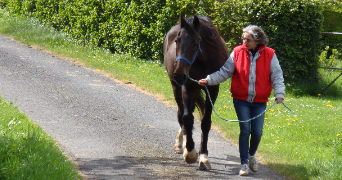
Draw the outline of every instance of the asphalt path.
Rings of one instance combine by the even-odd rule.
[[[17,107],[55,139],[60,147],[70,159],[76,163],[81,174],[87,179],[283,179],[280,175],[265,166],[261,165],[257,173],[252,173],[247,177],[240,177],[238,173],[240,168],[238,148],[234,144],[223,138],[221,134],[213,130],[210,132],[208,147],[212,170],[208,171],[198,170],[198,163],[189,165],[182,161],[182,155],[174,153],[173,147],[179,126],[176,117],[176,108],[168,106],[156,98],[117,81],[96,71],[81,66],[74,62],[43,51],[23,45],[6,37],[0,36],[0,94],[5,100],[13,102]],[[199,149],[200,139],[200,125],[195,123],[194,136],[197,150]]]

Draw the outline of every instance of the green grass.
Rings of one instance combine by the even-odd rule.
[[[12,104],[5,101],[0,96],[0,179],[4,180],[9,179],[30,179],[34,180],[63,179],[81,179],[72,162],[64,156],[61,150],[56,146],[56,142],[22,113]]]
[[[310,84],[306,82],[294,84],[287,84],[287,94],[285,102],[292,110],[291,112],[281,105],[277,105],[266,113],[266,117],[263,138],[257,156],[262,158],[262,161],[285,176],[292,179],[342,179],[342,134],[341,122],[342,118],[342,88],[342,78],[338,79],[326,92],[321,93],[322,89],[328,85],[341,71],[333,72],[321,69],[320,74],[321,79],[319,84]],[[0,33],[18,40],[23,43],[30,45],[36,45],[43,49],[65,57],[79,61],[88,67],[97,69],[125,82],[130,82],[154,94],[161,95],[164,101],[174,101],[170,83],[165,70],[159,61],[145,61],[122,55],[112,54],[105,50],[97,48],[89,48],[76,45],[69,41],[67,36],[59,33],[45,26],[40,26],[35,20],[24,18],[10,18],[3,13],[0,17]],[[219,97],[214,107],[225,118],[236,119],[235,113],[229,91],[230,87],[228,82],[221,84]],[[239,132],[238,123],[226,122],[213,115],[213,123],[228,138],[237,144]],[[39,31],[39,36],[32,35]],[[269,99],[271,104],[273,100]]]
[[[308,96],[294,96],[290,94],[285,99],[285,104],[292,109],[292,113],[282,105],[276,105],[266,113],[263,138],[259,148],[257,156],[261,155],[264,162],[282,174],[293,179],[342,179],[342,129],[340,125],[342,118],[342,102],[341,97],[325,97],[324,95]],[[232,101],[228,90],[229,88],[226,82],[221,88],[219,99],[215,105],[221,115],[231,119],[236,119]],[[238,142],[239,128],[237,123],[228,123],[221,120],[214,116],[213,121],[227,137],[231,139],[236,143]],[[271,98],[269,104],[274,103]]]

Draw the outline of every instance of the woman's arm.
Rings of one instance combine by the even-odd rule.
[[[233,51],[225,63],[220,69],[220,70],[213,73],[209,75],[204,79],[201,79],[199,82],[200,85],[216,85],[221,83],[225,81],[232,76],[235,69],[234,55],[234,51]]]
[[[285,87],[284,83],[283,72],[280,66],[279,61],[277,58],[276,54],[274,54],[273,59],[272,57],[271,64],[270,75],[272,83],[273,83],[274,95],[278,104],[279,103],[283,102],[278,98],[284,99],[285,95]]]

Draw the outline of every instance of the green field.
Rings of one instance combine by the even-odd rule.
[[[257,156],[261,161],[279,172],[286,177],[293,179],[342,179],[342,129],[341,125],[342,117],[342,78],[338,79],[326,92],[321,93],[322,89],[342,72],[320,69],[320,82],[315,84],[305,83],[298,84],[285,82],[288,94],[286,95],[285,104],[291,108],[291,112],[281,105],[277,105],[266,113],[264,135]],[[1,11],[0,16],[0,33],[17,40],[25,44],[37,46],[43,49],[79,62],[90,68],[98,69],[124,82],[130,82],[145,90],[162,98],[163,101],[169,101],[174,104],[171,86],[163,65],[158,61],[142,60],[123,55],[112,54],[104,49],[91,49],[73,44],[65,34],[61,34],[48,27],[42,26],[35,20],[23,18],[11,18]],[[219,97],[214,107],[224,118],[236,119],[235,113],[229,91],[229,80],[221,85]],[[237,143],[239,131],[238,123],[223,121],[213,114],[213,123],[232,142]],[[27,166],[13,161],[14,164],[10,164],[1,167],[0,178],[4,174],[4,170],[11,171],[14,176],[17,169],[5,167],[17,166]],[[13,118],[9,117],[8,122],[1,126],[0,132],[5,132],[8,125]],[[342,67],[340,59],[336,67]],[[11,142],[22,148],[22,144]],[[16,141],[16,138],[8,138],[12,141]],[[269,104],[274,103],[271,98]],[[19,151],[23,152],[35,152],[27,151]]]

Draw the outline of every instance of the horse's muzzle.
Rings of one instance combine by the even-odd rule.
[[[181,74],[175,73],[174,72],[173,77],[177,84],[182,85],[184,85],[187,79],[187,75],[182,73]]]

